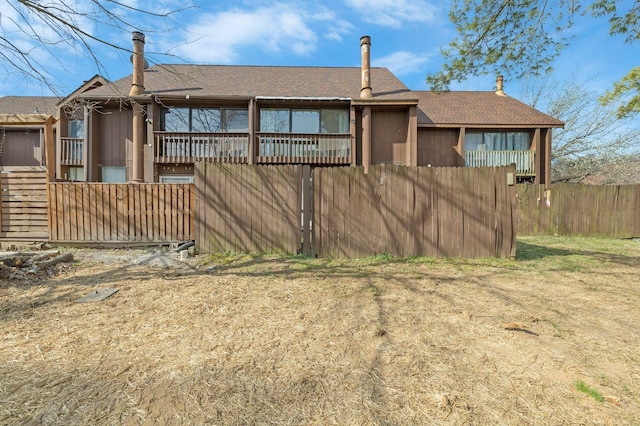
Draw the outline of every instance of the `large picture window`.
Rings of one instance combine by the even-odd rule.
[[[199,108],[177,107],[171,107],[163,110],[161,127],[164,131],[184,133],[190,132],[207,133],[230,132],[248,132],[248,112],[246,109],[228,108]]]
[[[496,132],[468,131],[465,134],[465,151],[472,151],[484,150],[491,151],[524,151],[530,149],[531,141],[531,136],[529,132],[520,132],[516,131],[510,132]]]
[[[314,134],[322,133],[331,134],[345,134],[349,133],[349,110],[323,109],[314,109],[262,108],[260,111],[260,131],[270,133],[291,133]]]

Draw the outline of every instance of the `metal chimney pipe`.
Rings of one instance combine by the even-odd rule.
[[[371,85],[370,66],[370,51],[371,41],[369,36],[364,36],[360,38],[361,50],[362,61],[361,70],[361,88],[360,99],[370,99],[373,97]]]
[[[134,100],[132,100],[133,117],[132,122],[133,131],[132,144],[132,170],[131,177],[133,182],[139,183],[144,182],[144,128],[145,124],[144,119],[144,110],[142,105]],[[144,84],[144,50],[145,36],[140,32],[132,32],[133,44],[133,52],[132,59],[133,69],[132,84],[129,96],[132,97],[143,95],[145,91]]]
[[[506,96],[503,86],[503,76],[500,75],[496,77],[496,89],[495,93],[500,96]]]
[[[145,61],[144,56],[144,51],[145,37],[143,33],[135,31],[132,33],[133,45],[133,53],[132,57],[133,69],[133,78],[132,85],[129,96],[136,96],[143,95],[145,90],[144,87],[144,65]]]

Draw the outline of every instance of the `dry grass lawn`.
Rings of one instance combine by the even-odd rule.
[[[640,424],[640,242],[575,238],[519,238],[517,260],[481,259],[392,259],[382,256],[360,260],[338,261],[235,255],[193,257],[183,264],[167,255],[139,265],[131,261],[149,252],[74,250],[77,262],[60,268],[59,275],[40,281],[0,280],[0,424],[386,424],[393,425],[434,424]],[[116,288],[120,291],[102,302],[76,303],[81,296],[100,288]],[[579,380],[592,392],[577,390]]]

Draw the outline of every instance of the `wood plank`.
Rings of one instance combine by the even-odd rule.
[[[152,240],[156,240],[160,239],[160,221],[158,213],[159,207],[159,197],[158,186],[154,185],[149,187],[148,201],[150,205],[149,211],[151,220],[150,224],[150,228],[149,235]]]
[[[184,241],[191,240],[185,234],[185,222],[186,216],[184,211],[185,197],[185,185],[177,185],[175,189],[175,209],[176,213],[175,222],[175,231],[177,239]]]

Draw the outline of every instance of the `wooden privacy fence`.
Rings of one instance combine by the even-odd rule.
[[[461,257],[514,257],[516,248],[516,222],[515,185],[507,185],[507,175],[514,179],[516,169],[512,166],[495,168],[440,168],[387,166],[371,166],[367,176],[360,167],[351,167],[314,170],[314,246],[319,257],[360,257],[386,253],[398,256]]]
[[[47,183],[46,168],[35,166],[31,167],[5,166],[0,168],[0,238],[19,239],[47,239],[48,228],[47,223]]]
[[[201,163],[196,165],[196,200],[195,229],[196,249],[202,253],[224,251],[299,253],[302,245],[305,254],[316,254],[321,257],[362,257],[385,253],[400,256],[420,255],[424,256],[511,257],[515,255],[516,221],[515,186],[506,184],[508,174],[515,178],[515,167],[471,169],[467,168],[411,168],[395,166],[372,166],[367,176],[361,167],[317,168],[313,170],[313,185],[302,184],[307,181],[308,166],[257,166]],[[312,242],[303,236],[302,227],[313,230]],[[311,208],[313,221],[307,219]],[[301,205],[304,198],[304,219]]]
[[[640,185],[607,186],[564,184],[552,184],[550,191],[546,192],[543,185],[517,185],[519,217],[518,231],[519,235],[578,235],[591,237],[627,238],[640,237]]]
[[[196,250],[205,253],[224,251],[251,252],[271,252],[297,254],[301,243],[301,201],[302,165],[266,166],[255,166],[207,163],[196,163],[195,170],[195,234]]]
[[[49,190],[50,240],[56,242],[104,243],[125,242],[157,243],[189,241],[194,239],[193,228],[194,191],[193,184],[116,184],[94,183],[50,183]]]

